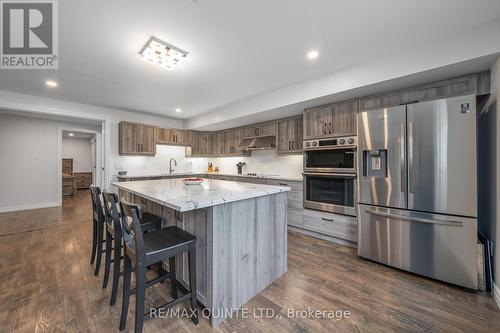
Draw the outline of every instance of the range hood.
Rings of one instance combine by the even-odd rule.
[[[274,136],[266,136],[264,137],[258,137],[249,139],[245,139],[240,143],[239,148],[243,148],[245,150],[258,150],[275,149],[276,147],[276,137]]]

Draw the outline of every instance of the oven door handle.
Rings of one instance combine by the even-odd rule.
[[[305,176],[322,176],[326,177],[335,176],[342,176],[348,178],[355,178],[358,176],[354,173],[321,173],[303,172],[305,173],[301,173]]]

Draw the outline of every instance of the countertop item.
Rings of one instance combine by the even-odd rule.
[[[277,180],[292,181],[303,181],[302,177],[299,178],[295,177],[285,177],[278,175],[243,175],[228,173],[203,172],[197,173],[187,172],[185,173],[173,173],[171,174],[167,173],[145,174],[132,174],[130,173],[124,176],[122,175],[116,175],[120,179],[130,179],[158,177],[176,177],[183,176],[198,175],[206,177],[211,176],[225,176],[249,178],[273,179]]]
[[[238,182],[206,179],[203,183],[197,186],[189,186],[184,184],[182,179],[160,179],[156,180],[151,180],[124,182],[116,182],[112,183],[119,188],[135,194],[172,209],[183,212],[216,205],[283,192],[291,191],[291,187],[280,186],[276,186]]]

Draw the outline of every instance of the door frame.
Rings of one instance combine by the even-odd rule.
[[[47,106],[34,105],[30,103],[24,103],[8,102],[0,100],[0,109],[8,110],[41,116],[58,118],[56,119],[62,122],[66,121],[72,123],[84,122],[89,120],[96,124],[101,122],[102,147],[101,145],[102,157],[102,169],[101,183],[95,184],[110,191],[111,185],[111,117],[105,115],[82,112],[74,106],[72,111],[67,111],[73,107]],[[58,163],[60,169],[59,176],[59,190],[62,194],[62,163]],[[60,203],[62,206],[62,195],[59,195]],[[62,139],[62,133],[58,137]]]

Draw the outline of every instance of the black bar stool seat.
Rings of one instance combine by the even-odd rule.
[[[154,232],[145,233],[143,236],[146,258],[145,264],[150,265],[158,262],[159,257],[167,259],[174,254],[187,251],[190,244],[196,241],[196,237],[176,226],[169,226],[165,228]]]

